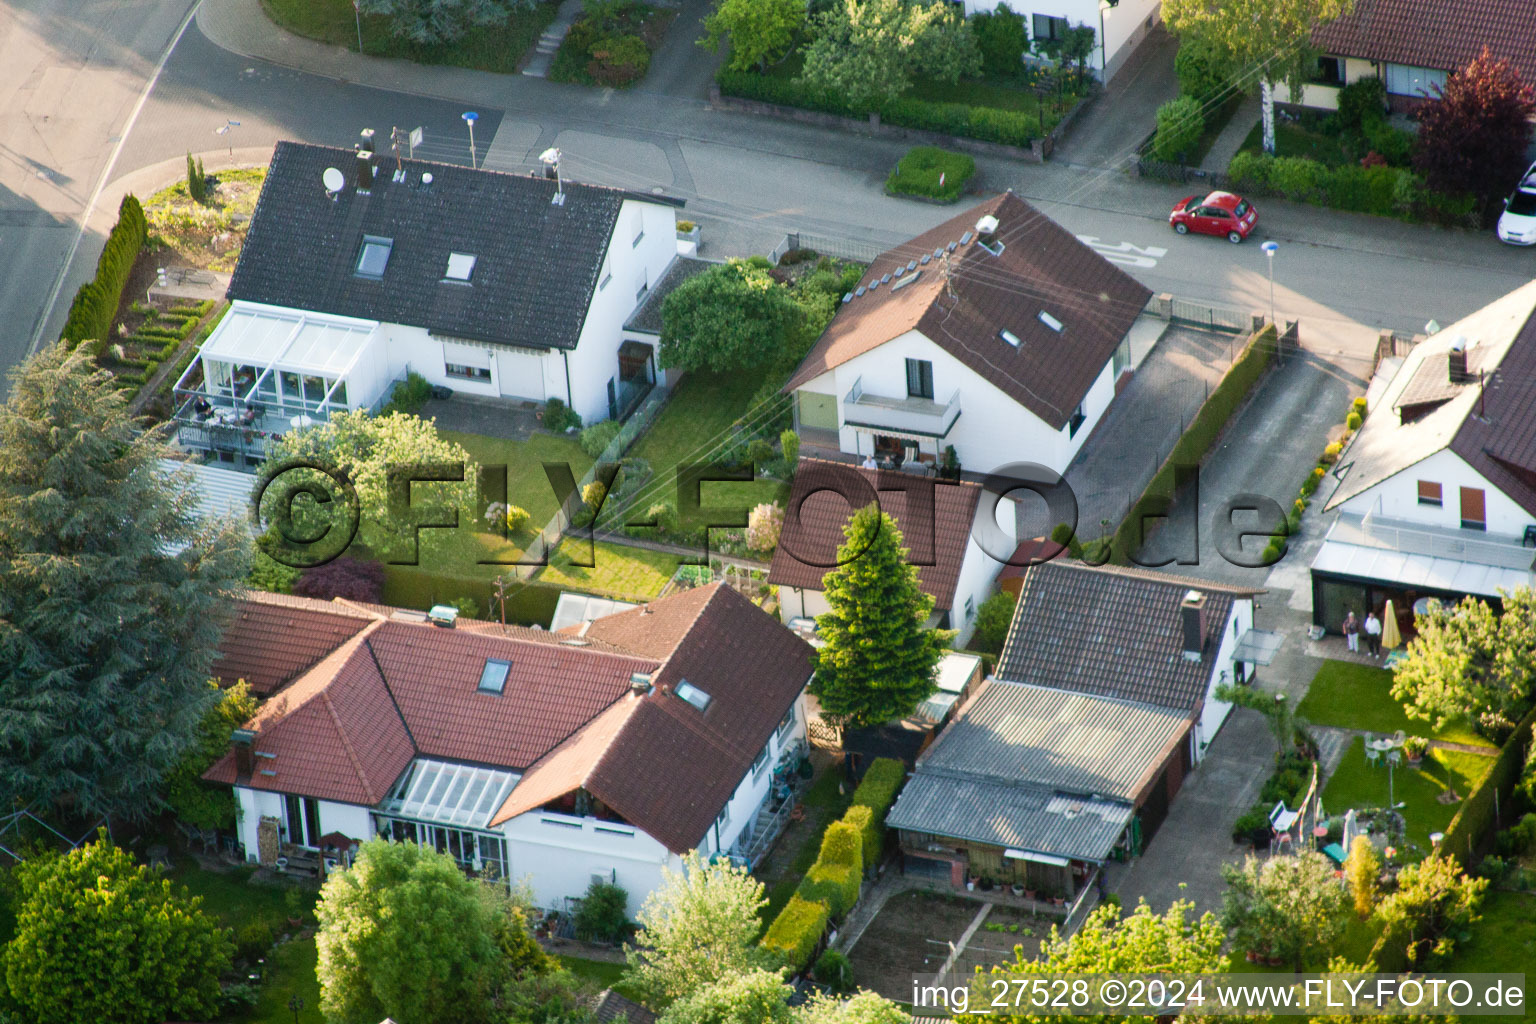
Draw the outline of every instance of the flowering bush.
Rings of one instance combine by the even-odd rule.
[[[784,519],[784,510],[776,503],[764,503],[756,506],[751,510],[746,535],[747,544],[753,551],[768,552],[776,548],[782,530]]]

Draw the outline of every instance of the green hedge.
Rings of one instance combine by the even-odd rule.
[[[968,155],[950,152],[934,146],[917,146],[909,150],[901,159],[886,180],[886,191],[893,194],[918,195],[952,203],[959,198],[975,171],[975,160]]]
[[[86,340],[94,341],[98,355],[106,343],[124,290],[136,259],[147,238],[147,222],[138,199],[130,193],[121,201],[118,220],[109,233],[93,279],[82,285],[72,301],[61,337],[72,348]]]
[[[884,847],[884,823],[886,815],[906,779],[906,767],[900,760],[889,758],[876,758],[870,765],[851,799],[851,806],[870,808],[871,820],[863,831],[866,863],[878,863]]]
[[[856,826],[845,821],[833,821],[824,831],[817,863],[828,864],[838,864],[861,867],[863,863],[862,842],[860,832]]]
[[[1143,518],[1165,513],[1174,492],[1175,466],[1199,466],[1225,426],[1268,366],[1278,346],[1278,334],[1272,323],[1253,335],[1245,349],[1212,391],[1170,453],[1114,534],[1111,557],[1117,564],[1130,565],[1130,555],[1143,544]]]
[[[882,845],[882,837],[872,808],[865,806],[850,806],[843,816],[841,820],[860,831],[861,841],[860,845],[863,857],[863,866],[867,869],[874,867],[879,862]]]
[[[797,890],[797,894],[806,901],[824,903],[828,907],[831,917],[840,920],[857,904],[860,894],[862,879],[861,865],[818,861],[807,872]]]
[[[761,942],[761,946],[776,956],[793,972],[799,972],[809,964],[825,931],[829,918],[829,908],[825,903],[805,900],[798,896],[792,897],[770,925]]]
[[[1532,710],[1518,725],[1501,749],[1489,771],[1469,793],[1447,827],[1439,848],[1441,852],[1457,857],[1465,866],[1477,863],[1475,853],[1486,846],[1496,830],[1495,811],[1501,804],[1507,809],[1515,786],[1521,775],[1536,722],[1536,710]]]
[[[954,103],[942,103],[899,96],[881,105],[877,111],[883,123],[1027,148],[1040,133],[1040,120],[1037,115],[1019,111]],[[868,112],[851,106],[840,93],[819,89],[794,79],[769,77],[752,72],[722,70],[716,76],[722,95],[732,96],[854,118],[865,117]]]
[[[1268,154],[1243,151],[1235,155],[1228,168],[1229,185],[1249,193],[1275,196],[1341,210],[1410,219],[1425,218],[1446,223],[1464,223],[1474,210],[1475,200],[1470,196],[1447,196],[1427,189],[1422,179],[1408,169],[1380,164],[1369,166],[1354,164],[1331,167],[1306,157],[1275,157]]]

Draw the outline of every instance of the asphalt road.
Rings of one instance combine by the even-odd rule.
[[[880,186],[905,144],[711,110],[700,96],[702,76],[670,74],[629,93],[558,85],[546,81],[364,59],[329,48],[324,76],[220,49],[200,29],[213,9],[242,0],[204,0],[204,9],[174,48],[121,148],[111,178],[160,163],[174,179],[174,162],[189,151],[223,157],[212,130],[232,117],[242,123],[226,141],[255,153],[283,137],[350,146],[360,128],[425,127],[424,157],[467,164],[470,150],[460,112],[478,111],[477,146],[488,167],[528,169],[549,144],[563,148],[567,174],[585,180],[678,194],[704,228],[705,254],[721,256],[763,251],[793,229],[880,245],[900,241],[952,215],[953,210],[887,197]],[[1302,316],[1314,351],[1364,353],[1380,326],[1417,332],[1431,317],[1447,323],[1536,276],[1536,252],[1500,246],[1490,233],[1442,231],[1270,201],[1261,204],[1260,237],[1238,247],[1216,239],[1175,237],[1166,226],[1166,212],[1183,188],[1137,181],[1111,169],[979,159],[981,189],[1013,188],[1073,231],[1089,238],[1154,290],[1238,308],[1267,309],[1270,289],[1260,238],[1276,238],[1275,305],[1282,315]],[[4,53],[36,36],[49,40],[45,58],[0,67],[0,82],[10,86],[0,169],[0,311],[13,323],[35,325],[93,186],[124,129],[136,97],[187,9],[181,0],[87,3],[96,16],[75,22],[60,14],[64,0],[7,0]],[[56,330],[75,283],[90,276],[109,217],[98,210],[75,257],[43,337]],[[65,158],[38,128],[35,111],[81,111],[69,120]],[[26,346],[19,332],[0,341],[0,363],[11,365]],[[32,160],[61,177],[49,182],[35,176]]]

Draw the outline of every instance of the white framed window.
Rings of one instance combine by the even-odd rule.
[[[794,726],[796,722],[796,705],[792,703],[788,710],[776,729],[776,735],[781,738],[787,734]]]
[[[356,276],[374,280],[382,279],[392,248],[392,239],[376,236],[364,235],[355,270]]]
[[[715,821],[715,827],[719,830],[723,831],[728,824],[730,819],[730,806],[728,800],[721,810]]]
[[[752,764],[751,771],[754,779],[760,778],[763,771],[766,767],[769,757],[769,744],[765,743],[764,747],[762,748]]]
[[[445,363],[445,372],[447,376],[460,379],[490,383],[491,379],[491,373],[490,368],[476,367],[459,364]]]
[[[636,293],[636,302],[641,302],[649,290],[648,275],[648,271],[641,275]]]

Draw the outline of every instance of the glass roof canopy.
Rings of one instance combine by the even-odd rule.
[[[333,377],[346,375],[378,324],[372,322],[334,316],[240,304],[228,314],[199,352],[203,358]]]
[[[417,758],[377,808],[382,812],[438,824],[485,828],[520,778],[516,773]]]

